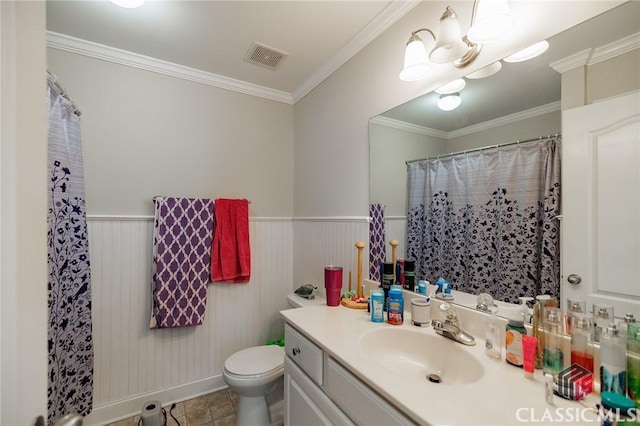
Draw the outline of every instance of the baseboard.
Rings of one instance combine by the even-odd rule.
[[[137,415],[141,413],[143,405],[146,401],[157,400],[161,402],[162,406],[166,406],[176,402],[180,402],[229,387],[225,383],[222,375],[219,375],[169,388],[134,396],[94,407],[93,411],[83,419],[83,424],[88,425],[104,425]]]

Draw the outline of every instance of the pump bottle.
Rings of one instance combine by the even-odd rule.
[[[624,396],[626,392],[626,369],[627,365],[626,356],[626,341],[619,335],[619,331],[615,323],[611,323],[602,333],[600,337],[600,358],[601,362],[600,373],[601,393],[608,392],[616,393]]]

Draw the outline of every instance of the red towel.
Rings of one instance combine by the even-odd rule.
[[[248,215],[248,200],[216,199],[214,204],[215,216],[215,225],[212,244],[211,271],[211,279],[215,282],[230,282],[237,283],[250,282],[250,249]]]

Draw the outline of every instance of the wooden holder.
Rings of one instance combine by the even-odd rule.
[[[357,276],[356,291],[358,297],[363,297],[362,284],[363,286],[363,268],[362,264],[363,262],[362,255],[363,249],[365,245],[363,241],[359,241],[355,243],[355,248],[356,246],[358,252],[357,255]]]
[[[392,240],[388,243],[391,245],[392,249],[392,257],[393,269],[394,283],[397,283],[399,277],[396,277],[396,273],[397,255],[397,246],[399,245],[399,241],[397,240]]]

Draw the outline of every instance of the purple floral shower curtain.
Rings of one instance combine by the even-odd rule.
[[[497,299],[518,304],[518,296],[532,296],[546,293],[558,298],[560,290],[559,223],[557,216],[560,212],[560,139],[556,137],[539,141],[505,146],[456,155],[450,157],[408,163],[408,257],[416,260],[416,276],[434,282],[441,276],[451,282],[453,289],[476,294],[487,292]]]
[[[74,105],[62,96],[56,86],[49,79],[48,152],[48,180],[49,184],[48,201],[48,264],[49,268],[48,289],[49,326],[48,333],[48,415],[49,423],[68,413],[90,414],[93,403],[93,351],[91,309],[90,268],[84,193],[84,180],[79,118],[74,112]]]

